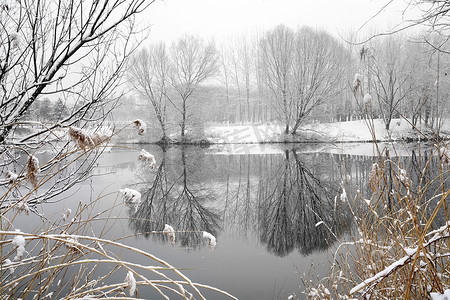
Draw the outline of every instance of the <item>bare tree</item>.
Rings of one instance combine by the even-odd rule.
[[[230,84],[231,79],[230,72],[231,72],[228,61],[227,60],[225,46],[223,43],[220,47],[220,56],[219,54],[220,70],[221,77],[222,82],[225,86],[226,100],[226,120],[230,120],[231,116],[230,111],[230,90],[231,82]]]
[[[0,141],[5,141],[14,127],[38,97],[44,94],[58,94],[61,99],[66,99],[69,93],[74,98],[81,98],[87,102],[85,107],[91,109],[110,96],[120,77],[124,59],[131,49],[130,39],[132,35],[134,16],[154,1],[136,0],[127,2],[119,1],[96,1],[90,2],[48,0],[50,1],[21,1],[2,8],[0,18],[1,27],[0,44],[1,61],[0,68],[1,95],[0,112]],[[74,114],[62,121],[66,123],[74,123]]]
[[[277,165],[269,170],[265,170],[258,185],[257,197],[259,198],[258,205],[258,227],[260,241],[267,246],[268,250],[280,256],[285,256],[296,248],[305,255],[309,254],[315,249],[326,249],[336,238],[341,232],[335,229],[340,228],[339,220],[334,213],[333,205],[337,205],[333,202],[333,196],[337,191],[335,184],[320,180],[318,169],[321,164],[313,161],[309,164],[301,159],[296,150],[285,150],[284,159],[280,160]],[[328,228],[316,225],[321,221],[332,226]]]
[[[254,65],[255,57],[254,48],[251,43],[252,42],[247,35],[243,35],[236,38],[232,38],[228,42],[227,52],[225,53],[228,65],[229,73],[235,88],[237,91],[239,110],[239,121],[251,121],[251,111],[250,102],[251,90],[253,81],[255,64]]]
[[[230,39],[228,46],[227,53],[227,59],[230,72],[231,81],[234,87],[237,92],[238,104],[239,109],[238,110],[236,120],[243,121],[243,111],[241,98],[242,92],[241,85],[242,87],[242,80],[239,65],[240,60],[238,50],[238,44],[234,39]]]
[[[143,169],[143,175],[146,180],[146,188],[142,190],[142,195],[145,200],[135,211],[130,211],[131,215],[130,222],[135,231],[149,235],[155,230],[163,227],[165,223],[173,225],[180,233],[177,233],[177,239],[183,247],[198,248],[202,243],[202,231],[206,231],[215,235],[219,232],[221,220],[220,216],[215,209],[208,206],[207,203],[217,197],[211,189],[203,185],[198,183],[198,180],[190,178],[195,176],[194,168],[198,167],[194,157],[189,157],[186,153],[186,149],[182,146],[180,155],[175,156],[176,160],[166,155],[165,149],[163,149],[162,158],[158,160],[159,164],[155,174],[148,173],[148,170]],[[170,167],[174,165],[182,169]],[[180,161],[177,157],[181,157]]]
[[[427,126],[430,118],[433,93],[433,83],[434,75],[430,66],[429,47],[424,43],[417,39],[415,42],[406,44],[408,56],[407,68],[409,74],[406,85],[411,92],[406,99],[405,108],[407,115],[411,118],[411,122],[414,127],[418,126],[420,121],[424,121]]]
[[[198,37],[186,35],[173,43],[170,50],[172,66],[171,78],[171,82],[176,92],[181,97],[181,104],[177,108],[181,114],[182,118],[181,123],[181,139],[184,140],[186,132],[186,123],[189,116],[188,111],[188,101],[200,84],[204,82],[217,72],[217,54],[215,45],[213,41],[207,42]]]
[[[253,63],[255,56],[253,52],[254,49],[251,46],[251,42],[247,36],[243,35],[239,42],[239,46],[238,51],[240,59],[240,71],[244,80],[246,105],[247,115],[247,121],[252,121],[252,114],[250,106],[250,100],[251,92],[253,77],[254,72],[253,71],[254,63]]]
[[[144,0],[120,1],[87,1],[53,0],[31,1],[13,1],[0,7],[0,154],[2,158],[1,168],[4,173],[10,171],[16,171],[18,185],[25,188],[19,181],[33,178],[32,187],[22,193],[29,203],[37,203],[58,195],[71,187],[87,176],[100,152],[91,151],[82,156],[74,155],[73,144],[61,138],[61,128],[73,126],[83,127],[90,123],[100,126],[123,92],[116,89],[122,78],[125,64],[130,54],[139,43],[136,33],[135,17],[153,2]],[[35,103],[44,98],[55,101],[58,99],[78,109],[62,115],[51,123],[26,120],[27,116]],[[53,156],[42,161],[38,167],[37,151],[45,144],[52,150]],[[1,181],[0,186],[4,187],[5,193],[2,197],[2,204],[20,199],[14,196],[6,186],[6,182]],[[48,185],[42,194],[33,193],[43,183]],[[85,140],[89,149],[101,141]],[[32,168],[25,168],[32,165],[23,161],[33,162]],[[82,133],[73,129],[71,133]],[[80,143],[85,149],[87,145]],[[41,172],[38,179],[37,173]]]
[[[386,130],[390,129],[391,121],[398,112],[398,108],[402,100],[407,96],[410,91],[407,85],[408,76],[406,58],[407,55],[404,51],[404,40],[398,37],[390,36],[386,36],[382,41],[378,47],[378,51],[373,53],[373,64],[370,71],[372,76],[373,85],[378,99],[379,109],[385,125]]]
[[[448,79],[447,79],[450,54],[447,33],[440,31],[434,32],[425,37],[425,42],[428,50],[427,53],[429,71],[431,71],[427,78],[435,83],[434,84],[431,89],[431,100],[426,107],[428,115],[427,124],[434,128],[436,134],[439,136],[441,128],[443,124],[444,117],[448,112],[448,96],[450,92],[450,84]]]
[[[420,40],[425,42],[434,50],[430,56],[430,65],[435,65],[435,72],[434,77],[435,81],[434,90],[434,101],[427,100],[425,107],[426,111],[426,122],[431,121],[431,125],[435,127],[435,131],[438,136],[442,122],[442,114],[448,106],[442,103],[446,96],[441,96],[442,73],[446,73],[441,69],[443,54],[450,54],[447,44],[450,38],[449,32],[450,24],[450,16],[449,12],[450,4],[447,0],[409,0],[405,2],[404,16],[413,11],[414,17],[419,11],[421,15],[418,17],[409,18],[396,26],[392,31],[381,34],[384,35],[391,35],[419,25],[423,28],[427,28],[426,32],[422,31]],[[383,7],[385,8],[394,1],[390,1]],[[444,82],[444,94],[447,93]],[[422,90],[427,93],[428,88]],[[373,35],[370,39],[375,37],[379,35]]]
[[[277,102],[276,108],[279,108],[278,113],[283,120],[285,127],[285,133],[288,134],[290,130],[290,126],[292,117],[292,113],[290,109],[291,99],[290,100],[291,90],[290,75],[293,61],[294,45],[294,32],[284,25],[280,25],[272,30],[267,32],[260,42],[263,68],[265,76],[265,83]]]
[[[431,32],[437,32],[443,35],[448,37],[448,31],[450,24],[450,15],[449,17],[450,3],[445,0],[435,0],[431,1],[427,0],[408,0],[406,4],[405,10],[410,10],[417,9],[421,12],[421,16],[415,19],[409,20],[405,22],[405,26],[399,28],[398,30],[402,30],[409,27],[417,25],[423,25],[428,26]]]
[[[314,30],[308,27],[304,27],[296,32],[294,56],[292,68],[292,88],[293,124],[292,133],[296,132],[298,128],[311,113],[316,108],[337,95],[343,85],[342,79],[346,69],[346,64],[349,60],[349,56],[346,51],[334,38],[324,31]]]
[[[280,25],[265,34],[261,42],[263,70],[266,85],[276,100],[276,106],[285,126],[284,134],[294,133],[315,108],[324,103],[340,91],[340,85],[345,68],[344,64],[349,58],[344,48],[333,38],[328,34],[322,31],[318,31],[305,27],[300,29],[295,33],[284,25]]]
[[[138,93],[147,100],[151,106],[152,106],[160,127],[162,134],[161,143],[167,143],[167,124],[168,120],[167,113],[167,106],[168,102],[167,98],[169,81],[169,58],[165,44],[159,43],[142,50],[133,57],[128,71],[131,83]]]

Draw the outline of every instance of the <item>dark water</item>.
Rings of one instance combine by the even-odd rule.
[[[44,205],[47,216],[59,216],[67,207],[75,211],[80,202],[86,204],[99,197],[111,193],[98,201],[96,209],[100,211],[114,207],[111,217],[118,220],[113,230],[104,236],[112,239],[132,235],[126,242],[130,245],[143,249],[179,268],[193,281],[213,286],[228,292],[240,299],[285,299],[294,294],[300,299],[304,298],[301,278],[305,272],[325,276],[328,272],[329,248],[345,238],[351,227],[352,221],[347,204],[339,199],[343,189],[360,191],[363,195],[369,195],[367,180],[371,165],[375,160],[370,150],[355,150],[356,144],[344,149],[319,145],[300,145],[296,147],[263,146],[257,151],[238,152],[227,149],[192,147],[174,147],[166,150],[150,145],[132,145],[125,147],[117,147],[103,154],[90,179],[76,187],[76,192],[57,202]],[[134,209],[124,205],[117,191],[126,187],[138,190],[142,195],[142,203]],[[157,166],[152,169],[137,160],[141,147],[155,155]],[[154,235],[152,231],[162,231],[165,224],[169,224],[177,231],[176,242],[173,246],[163,235]],[[417,170],[419,175],[421,169],[417,153],[401,159],[408,170]],[[217,237],[217,247],[211,252],[201,232],[206,231]],[[226,299],[222,295],[212,292],[204,292],[208,299]],[[26,222],[20,226],[23,232],[33,230],[33,222]],[[150,292],[140,296],[147,299],[160,299]]]

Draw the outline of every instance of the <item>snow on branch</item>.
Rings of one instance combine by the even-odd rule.
[[[372,103],[372,96],[368,94],[365,94],[364,99],[363,97],[363,102],[366,107],[370,106]]]
[[[23,199],[23,200],[15,202],[16,203],[9,203],[7,206],[7,207],[11,207],[19,213],[24,212],[28,216],[31,210],[29,205],[28,204],[26,199]]]
[[[14,259],[14,261],[19,261],[21,260],[24,253],[26,252],[25,247],[25,238],[21,235],[19,234],[15,236],[12,241],[12,245],[16,247],[16,251],[17,253]]]
[[[84,150],[88,149],[92,149],[101,144],[110,140],[111,139],[111,135],[107,133],[102,133],[98,132],[94,133],[90,133],[82,129],[75,127],[69,127],[68,134],[71,139],[80,149]]]
[[[78,237],[74,237],[68,236],[70,237],[67,237],[64,243],[64,246],[68,249],[78,253],[82,253],[81,247],[76,246],[80,244],[77,238]]]
[[[450,299],[450,289],[446,289],[443,294],[438,293],[434,292],[430,293],[431,299],[434,300],[445,300]]]
[[[66,221],[72,212],[72,211],[69,207],[62,215],[62,220],[65,221]]]
[[[354,294],[362,289],[367,287],[376,286],[380,281],[388,276],[397,269],[405,265],[410,262],[412,258],[417,254],[418,248],[405,248],[404,250],[407,255],[401,258],[385,268],[385,269],[379,272],[373,276],[365,280],[351,289],[349,294]],[[450,231],[449,229],[450,225],[450,221],[448,221],[446,225],[443,226],[438,229],[431,232],[426,235],[427,236],[434,235],[428,242],[423,245],[423,249],[438,241],[439,240],[450,237]]]
[[[347,200],[347,195],[346,191],[344,187],[342,187],[342,191],[343,190],[340,196],[340,198],[341,202],[345,203]]]

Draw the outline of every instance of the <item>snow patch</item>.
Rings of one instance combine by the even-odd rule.
[[[316,226],[314,227],[317,227],[325,222],[321,221],[320,221],[314,225]]]
[[[14,259],[14,261],[18,261],[22,259],[22,257],[26,251],[25,248],[25,238],[21,235],[17,235],[13,238],[12,243],[12,245],[16,247],[16,251],[17,253]]]
[[[450,300],[450,289],[446,289],[443,294],[437,293],[439,292],[434,292],[430,293],[431,299],[434,300]]]

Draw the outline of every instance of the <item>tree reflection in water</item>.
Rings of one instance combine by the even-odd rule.
[[[186,157],[186,152],[183,147],[181,150],[181,164],[174,159],[169,159],[166,151],[163,151],[159,164],[155,173],[148,181],[148,186],[141,190],[142,198],[141,204],[130,217],[130,224],[136,233],[144,233],[147,237],[150,235],[167,240],[167,237],[160,234],[152,234],[153,231],[162,231],[165,224],[170,224],[176,230],[176,240],[180,243],[182,247],[196,248],[207,243],[202,237],[202,231],[206,231],[216,236],[219,228],[220,218],[219,214],[211,207],[206,206],[209,203],[214,202],[215,198],[214,193],[203,184],[194,178],[189,178],[195,175],[189,168],[187,161],[190,157]],[[170,166],[175,166],[172,168],[167,168],[168,164],[168,160],[172,160]],[[181,171],[176,166],[181,165]]]
[[[335,196],[339,197],[340,176],[331,173],[339,173],[338,169],[334,170],[330,169],[330,163],[337,159],[333,155],[319,154],[318,162],[314,158],[317,154],[301,154],[295,149],[285,150],[282,155],[265,154],[259,155],[206,155],[204,149],[182,148],[159,152],[157,169],[151,173],[146,168],[142,172],[146,187],[141,189],[142,203],[134,212],[130,212],[130,224],[135,232],[167,240],[162,234],[152,234],[153,231],[162,232],[165,223],[172,225],[177,233],[177,243],[184,247],[195,248],[206,243],[202,237],[202,231],[207,231],[220,238],[219,229],[223,228],[227,233],[242,238],[253,238],[267,247],[268,251],[279,256],[284,256],[297,249],[306,256],[316,250],[326,249],[342,233],[341,226],[349,220],[345,205],[336,205]],[[342,162],[336,161],[336,165]]]
[[[202,238],[202,231],[207,231],[218,237],[219,247],[221,234],[237,239],[251,240],[251,243],[266,245],[267,251],[279,256],[285,256],[296,250],[305,255],[326,249],[349,228],[352,221],[347,203],[342,203],[339,197],[344,186],[350,196],[351,191],[358,191],[365,198],[370,199],[372,194],[367,181],[372,164],[376,162],[372,156],[302,152],[298,149],[289,149],[279,154],[218,155],[208,150],[192,147],[183,147],[155,152],[158,164],[155,170],[144,168],[140,172],[144,181],[139,190],[142,195],[142,204],[134,211],[130,210],[130,225],[136,233],[168,241],[164,234],[152,234],[153,230],[161,233],[166,223],[175,228],[177,243],[183,247],[194,248],[207,245],[207,241]],[[406,169],[408,175],[413,182],[421,182],[422,186],[430,186],[423,198],[430,199],[432,191],[436,191],[437,180],[433,170],[439,168],[437,157],[431,160],[427,173],[423,173],[424,163],[434,154],[423,149],[420,153],[413,151],[411,156],[390,158],[399,166]],[[363,209],[368,207],[361,199],[352,197],[349,201],[356,200],[355,207]],[[385,174],[385,181],[396,174],[398,168],[392,167],[393,174]],[[411,193],[422,193],[421,187],[412,189]],[[435,206],[431,202],[427,207],[431,209]],[[439,217],[435,220],[446,220]],[[392,204],[395,210],[395,200]]]
[[[267,245],[268,250],[280,256],[285,256],[295,249],[299,250],[302,254],[307,255],[316,250],[326,249],[335,241],[341,219],[335,205],[335,197],[339,192],[338,183],[326,182],[320,180],[307,166],[295,150],[285,150],[284,161],[273,174],[271,169],[261,178],[258,188],[258,194],[260,198],[259,217],[261,242]]]

